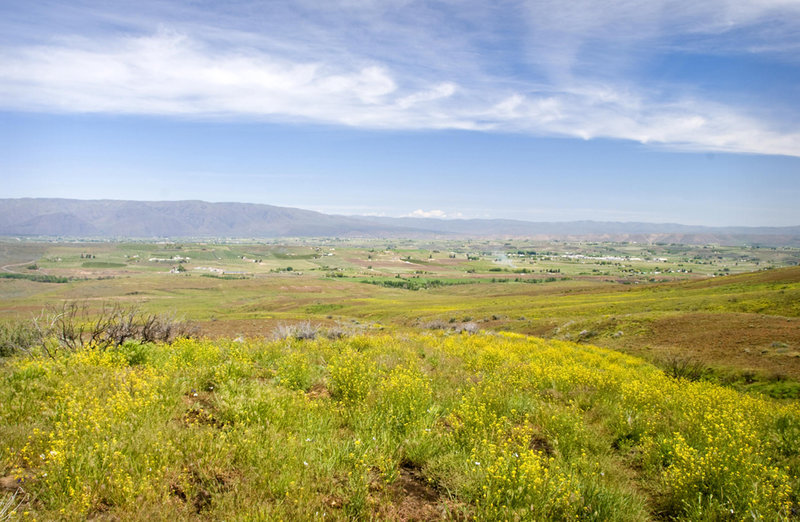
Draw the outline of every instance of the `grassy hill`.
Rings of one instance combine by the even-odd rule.
[[[642,360],[594,346],[508,334],[456,334],[397,331],[369,336],[249,342],[179,340],[171,344],[137,344],[12,359],[0,368],[0,424],[2,484],[19,486],[17,516],[41,519],[230,519],[245,520],[376,519],[413,520],[456,519],[640,520],[675,518],[698,520],[789,519],[796,515],[800,488],[800,411],[797,404],[750,397],[720,386],[671,378]]]
[[[297,244],[47,243],[0,249],[0,293],[0,357],[0,386],[0,519],[73,520],[314,520],[567,520],[792,520],[800,509],[800,269],[796,250],[611,244],[498,245],[490,243],[388,244],[377,242]],[[98,311],[124,324],[131,306],[140,308],[138,319],[165,338],[175,337],[167,322],[148,322],[146,318],[177,313],[200,326],[201,339],[154,343],[132,341],[81,346],[57,338],[83,328],[86,342],[94,325],[119,333]]]

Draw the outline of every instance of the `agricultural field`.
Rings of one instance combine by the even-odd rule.
[[[694,372],[751,387],[774,388],[774,394],[794,395],[798,390],[790,381],[800,380],[800,268],[800,249],[782,248],[503,241],[448,241],[299,239],[268,242],[97,243],[0,242],[0,323],[28,319],[66,301],[80,301],[99,308],[110,302],[130,303],[150,312],[173,313],[196,322],[206,337],[268,337],[277,325],[309,320],[324,326],[343,324],[355,327],[390,325],[414,328],[456,328],[467,322],[485,330],[513,332],[600,345],[640,356],[663,367],[691,366]]]
[[[137,520],[142,519],[379,520],[792,520],[800,515],[800,250],[781,248],[503,241],[298,240],[275,242],[10,242],[0,243],[0,342],[0,417],[0,520]],[[121,323],[127,309],[157,321],[189,320],[195,328],[163,334],[120,337],[113,321],[103,323],[91,342],[63,325],[90,332],[112,305]],[[63,316],[77,302],[83,315]]]

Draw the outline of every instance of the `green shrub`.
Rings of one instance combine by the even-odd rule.
[[[9,357],[21,351],[27,351],[34,346],[42,342],[42,335],[32,322],[14,322],[6,324],[0,324],[0,357]]]

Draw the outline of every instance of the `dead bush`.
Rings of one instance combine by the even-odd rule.
[[[464,332],[470,334],[475,334],[479,332],[479,326],[474,322],[466,322],[459,325],[455,328],[456,333]]]
[[[99,311],[92,311],[87,304],[72,301],[64,303],[61,307],[47,309],[31,320],[32,336],[48,355],[53,355],[51,350],[58,349],[76,350],[87,347],[100,348],[117,347],[130,340],[142,342],[170,342],[178,338],[197,336],[197,327],[186,321],[178,319],[172,314],[157,314],[144,312],[135,306],[124,306],[117,303],[104,303]],[[55,344],[47,343],[48,338],[54,340]]]
[[[304,322],[292,324],[280,324],[272,331],[272,339],[277,340],[293,339],[300,340],[312,340],[322,333],[319,325],[312,325],[309,320]]]
[[[434,330],[445,330],[449,328],[449,324],[444,321],[439,319],[435,319],[430,321],[423,324],[422,325],[423,328]]]

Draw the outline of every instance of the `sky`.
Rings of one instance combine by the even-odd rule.
[[[5,0],[0,7],[0,198],[53,197],[100,199],[237,201],[304,208],[337,214],[572,221],[577,220],[666,222],[701,225],[800,226],[800,0],[603,0],[500,0],[494,1],[320,0],[54,1]]]

